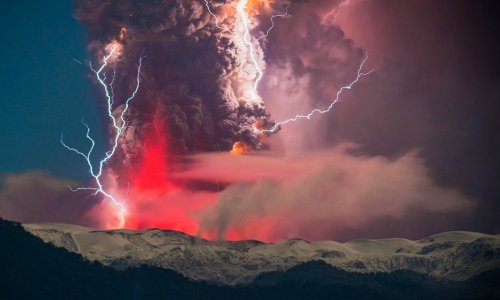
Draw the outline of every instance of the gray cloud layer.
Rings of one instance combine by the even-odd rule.
[[[74,193],[69,190],[68,185],[75,186],[78,184],[71,180],[57,178],[40,171],[34,171],[18,174],[5,174],[2,179],[2,183],[0,191],[0,217],[21,222],[63,222],[77,224],[93,224],[86,217],[86,213],[96,202],[95,197],[89,197],[82,192]]]
[[[215,208],[200,214],[202,231],[217,233],[220,238],[229,237],[234,230],[249,238],[260,238],[266,240],[278,240],[295,237],[310,239],[343,239],[362,234],[373,236],[405,235],[409,226],[416,229],[409,234],[414,238],[459,224],[460,220],[444,220],[432,228],[427,227],[425,222],[447,215],[453,214],[465,216],[475,202],[456,190],[439,186],[430,178],[429,171],[424,162],[414,151],[393,160],[379,156],[371,157],[352,154],[353,145],[344,144],[335,149],[292,156],[253,156],[229,158],[222,154],[196,156],[199,165],[179,176],[201,179],[218,177],[233,182],[220,195]],[[387,230],[388,221],[383,218],[391,219],[391,224],[398,224],[400,229]],[[386,225],[377,232],[371,231],[374,222]]]

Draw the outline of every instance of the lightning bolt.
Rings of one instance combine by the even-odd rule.
[[[322,21],[322,25],[326,23],[328,18],[330,18],[333,14],[333,23],[336,23],[341,10],[345,7],[351,4],[357,3],[358,2],[362,0],[355,1],[347,0],[343,0],[338,6],[334,8],[326,15],[324,17]]]
[[[271,25],[266,32],[266,33],[261,35],[257,40],[258,41],[262,40],[262,39],[267,37],[275,26],[274,18],[282,18],[288,16],[288,10],[290,6],[290,4],[286,4],[284,13],[280,14],[272,15],[270,21],[271,19]]]
[[[370,74],[375,71],[373,70],[363,73],[363,68],[368,58],[367,52],[357,71],[355,79],[349,83],[343,86],[337,91],[336,96],[326,108],[316,108],[306,114],[298,114],[291,118],[278,122],[270,129],[257,129],[255,130],[261,133],[274,133],[283,125],[303,119],[310,120],[315,114],[324,114],[330,112],[337,103],[341,101],[341,96],[344,92],[349,90],[361,80],[361,78]],[[254,82],[252,91],[256,97],[258,94],[258,86],[263,77],[263,70],[259,65],[256,58],[254,45],[251,40],[252,37],[250,32],[249,17],[245,10],[248,4],[248,0],[239,0],[236,7],[237,14],[243,26],[244,31],[243,38],[244,43],[248,47],[251,60],[252,63],[257,72],[257,77]],[[267,37],[275,26],[275,18],[288,16],[288,10],[291,4],[286,4],[284,13],[271,16],[271,25],[266,32],[256,39],[257,42]],[[323,20],[323,24],[332,15],[334,14],[334,21],[335,21],[341,9],[347,5],[351,4],[351,0],[343,0],[340,5],[328,13]],[[216,23],[219,28],[217,16],[210,10],[208,0],[204,0],[208,11],[214,18]]]
[[[111,148],[99,162],[97,170],[94,167],[91,161],[91,157],[95,146],[95,142],[90,135],[90,128],[83,120],[82,123],[86,128],[86,138],[91,144],[90,148],[87,152],[83,152],[73,147],[67,145],[64,141],[64,133],[61,134],[61,144],[67,149],[83,157],[87,164],[91,175],[95,183],[96,187],[82,187],[75,189],[71,188],[72,191],[89,190],[94,191],[94,195],[101,194],[115,206],[118,212],[120,227],[124,227],[127,210],[125,203],[113,195],[104,186],[101,178],[103,174],[104,167],[109,160],[113,157],[119,144],[118,140],[123,130],[126,126],[125,114],[128,110],[130,102],[134,99],[139,89],[141,80],[140,74],[141,72],[143,56],[140,57],[137,69],[136,86],[131,95],[126,99],[124,108],[119,115],[119,120],[114,116],[112,111],[114,100],[113,84],[115,76],[114,70],[112,80],[109,86],[106,82],[106,74],[103,72],[108,65],[108,61],[115,53],[117,46],[115,45],[111,50],[108,55],[104,57],[103,63],[99,69],[95,71],[90,63],[90,68],[94,73],[100,84],[104,89],[107,102],[107,108],[108,116],[111,120],[115,131]]]
[[[204,0],[205,4],[206,7],[208,12],[210,13],[208,14],[211,14],[215,21],[216,27],[223,30],[225,28],[220,27],[218,18],[217,17],[212,11],[209,4],[208,0]]]
[[[352,89],[352,87],[360,81],[362,77],[369,75],[375,71],[373,69],[367,72],[362,71],[365,64],[368,58],[367,52],[359,67],[355,79],[349,83],[343,86],[337,91],[336,96],[327,107],[323,109],[317,108],[313,109],[311,112],[302,115],[298,114],[291,118],[278,122],[270,129],[260,130],[260,132],[267,133],[273,133],[277,131],[281,126],[290,123],[295,122],[301,119],[305,119],[309,120],[316,114],[324,114],[329,112],[333,109],[335,105],[341,101],[341,96],[344,92]]]
[[[244,30],[243,41],[248,47],[252,63],[257,72],[257,77],[254,82],[253,87],[253,94],[258,95],[257,89],[260,82],[263,76],[263,72],[257,61],[254,46],[251,41],[251,36],[249,26],[249,19],[245,9],[248,3],[248,0],[240,0],[236,7],[237,12],[242,22]]]
[[[263,77],[263,70],[259,65],[256,57],[255,50],[254,46],[251,40],[251,36],[249,23],[250,23],[248,15],[245,10],[248,4],[248,0],[240,0],[237,4],[236,8],[237,14],[243,26],[244,31],[243,38],[244,44],[248,47],[251,61],[257,73],[257,77],[254,82],[252,91],[255,97],[257,97],[258,93],[257,91],[259,84]],[[267,37],[275,26],[274,18],[285,17],[288,15],[288,11],[290,4],[285,5],[285,12],[281,14],[271,15],[271,25],[266,32],[255,40],[259,41]],[[209,14],[213,17],[215,21],[216,27],[220,29],[224,29],[219,25],[219,21],[217,16],[211,9],[208,0],[204,0],[205,5]]]

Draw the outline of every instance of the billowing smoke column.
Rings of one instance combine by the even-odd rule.
[[[150,200],[167,202],[168,195],[178,188],[169,175],[175,166],[175,160],[183,154],[220,150],[237,152],[262,148],[262,129],[273,127],[257,89],[265,68],[261,45],[263,38],[256,39],[250,33],[257,23],[254,16],[258,8],[269,8],[268,1],[197,1],[183,0],[170,1],[148,0],[141,1],[127,0],[79,0],[76,7],[76,18],[87,25],[90,42],[88,46],[92,56],[102,61],[114,46],[119,48],[111,59],[113,70],[107,70],[109,76],[113,75],[113,115],[124,115],[127,124],[119,135],[118,149],[107,164],[108,185],[115,195],[127,203],[126,198],[133,197],[135,203],[128,203],[127,211],[138,212],[145,208],[155,207]],[[136,85],[137,57],[144,57],[140,90],[125,112],[126,97]],[[120,226],[140,228],[159,224],[153,221],[135,220],[132,212]],[[169,205],[169,212],[164,212],[163,219],[172,218],[169,224],[161,224],[171,228],[175,220],[188,219],[184,212],[171,216],[177,204]]]
[[[225,10],[216,24],[203,1],[111,0],[100,1],[82,0],[77,2],[76,17],[88,26],[90,41],[89,48],[95,55],[100,56],[108,43],[118,36],[123,41],[124,49],[117,67],[116,93],[124,93],[132,83],[133,79],[130,75],[135,67],[137,56],[144,52],[148,59],[143,70],[142,91],[134,102],[127,117],[130,123],[121,141],[121,159],[128,163],[141,156],[142,144],[151,130],[155,118],[160,119],[165,126],[160,133],[169,136],[168,152],[175,154],[191,153],[200,151],[229,150],[236,141],[242,141],[256,148],[260,147],[253,126],[258,123],[267,124],[268,117],[261,99],[252,88],[259,74],[252,64],[256,63],[264,69],[263,54],[259,45],[252,40],[254,56],[250,57],[250,51],[244,41],[235,37],[241,37],[243,28],[237,14],[230,11],[236,8],[236,1],[213,1],[209,3],[213,10]]]

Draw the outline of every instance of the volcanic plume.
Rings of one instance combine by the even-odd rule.
[[[239,36],[242,29],[235,25],[234,1],[223,3],[226,13],[215,22],[202,1],[130,1],[111,0],[103,1],[80,0],[76,9],[76,18],[88,25],[89,47],[94,56],[102,56],[102,51],[111,40],[120,39],[125,47],[116,66],[115,91],[119,100],[135,84],[133,74],[138,55],[145,54],[147,62],[143,70],[141,91],[133,102],[127,119],[130,124],[121,141],[121,161],[129,163],[141,155],[141,145],[151,129],[154,114],[163,120],[163,133],[169,138],[168,154],[183,154],[203,151],[230,150],[236,141],[242,141],[256,148],[259,142],[254,136],[252,127],[258,120],[266,124],[269,116],[260,97],[252,93],[250,87],[258,74],[251,65],[247,47],[234,37]],[[264,66],[262,48],[255,42],[256,56],[259,65]],[[222,4],[219,0],[209,4],[214,10]]]
[[[330,99],[339,93],[357,72],[359,78],[372,72],[363,69],[366,58],[364,51],[353,44],[338,26],[324,25],[314,7],[289,10],[298,20],[288,18],[274,28],[275,44],[268,44],[267,35],[274,26],[276,12],[288,11],[290,3],[256,0],[177,0],[171,1],[149,0],[78,0],[75,16],[88,27],[88,47],[94,62],[109,58],[107,67],[102,74],[112,93],[111,116],[121,116],[126,123],[118,137],[117,150],[105,166],[105,189],[126,207],[118,212],[110,201],[101,201],[89,211],[94,226],[108,228],[123,227],[137,229],[156,227],[178,230],[211,238],[256,238],[271,241],[296,236],[318,238],[340,234],[341,230],[360,230],[389,215],[404,221],[421,204],[424,217],[458,211],[471,206],[471,201],[461,193],[436,186],[429,178],[425,167],[414,152],[393,161],[377,158],[358,157],[350,152],[356,147],[321,145],[329,149],[315,154],[283,155],[286,151],[314,146],[313,138],[322,139],[324,121],[308,123],[308,131],[300,130],[297,123],[278,138],[284,148],[245,156],[229,155],[268,149],[265,131],[276,132],[280,129],[270,118],[259,92],[260,82],[267,102],[281,118],[333,105]],[[132,101],[126,102],[137,87],[137,65],[141,57],[140,86]],[[396,173],[406,175],[386,184],[386,179],[399,177]],[[381,208],[372,202],[375,194],[378,202],[384,202]],[[110,126],[111,136],[115,136],[114,127]],[[434,198],[444,199],[439,203],[433,203]],[[223,152],[214,154],[199,154],[205,152]],[[367,212],[362,207],[374,207]],[[271,56],[264,57],[264,50]]]
[[[272,126],[262,100],[257,91],[258,82],[262,77],[265,66],[261,42],[250,35],[249,31],[257,23],[252,16],[260,9],[271,10],[271,4],[267,1],[156,1],[110,0],[104,1],[82,0],[77,2],[76,18],[87,25],[89,38],[88,47],[92,56],[102,60],[112,49],[116,52],[109,60],[110,65],[103,76],[107,76],[113,98],[111,111],[115,115],[123,114],[127,123],[119,137],[117,150],[105,171],[109,175],[106,185],[113,187],[114,193],[122,197],[133,195],[135,201],[128,210],[141,211],[146,204],[136,199],[165,199],[167,194],[189,183],[174,182],[170,175],[181,155],[210,151],[230,151],[236,153],[263,148],[261,129]],[[141,84],[139,92],[130,103],[126,103],[127,97],[136,86],[137,59],[142,56],[145,62],[141,72]],[[129,219],[127,226],[138,227],[157,225]],[[168,206],[170,211],[174,210],[177,205]]]

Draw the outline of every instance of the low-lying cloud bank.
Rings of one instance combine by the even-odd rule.
[[[0,198],[0,217],[21,222],[60,222],[87,225],[91,225],[91,220],[86,216],[86,212],[98,201],[94,198],[89,196],[83,192],[71,192],[68,186],[76,186],[79,184],[72,180],[64,179],[55,177],[45,172],[39,171],[32,171],[24,173],[12,173],[4,174],[1,179]]]
[[[434,216],[454,214],[465,211],[473,207],[473,201],[456,190],[439,186],[432,181],[423,160],[413,151],[393,161],[383,157],[358,156],[351,153],[354,149],[352,145],[345,144],[331,150],[292,157],[270,157],[254,156],[227,158],[215,154],[200,157],[200,164],[191,175],[198,178],[230,174],[234,175],[234,182],[219,195],[216,205],[199,216],[201,230],[216,234],[221,238],[241,237],[275,241],[295,237],[315,240],[320,239],[346,239],[345,232],[349,232],[355,236],[368,231],[379,221],[389,227],[396,224],[403,230],[405,221],[411,222],[412,227],[434,230],[444,229],[456,220],[443,221],[438,228],[431,229],[424,225]],[[371,232],[370,235],[385,236],[384,232]],[[392,229],[393,234],[405,234]],[[379,227],[381,231],[388,228]]]
[[[188,181],[223,182],[228,186],[219,192],[193,190],[177,187],[164,195],[156,195],[161,201],[148,200],[147,206],[134,216],[149,227],[184,230],[171,222],[173,215],[190,218],[186,230],[213,239],[257,239],[267,241],[276,241],[296,237],[313,240],[324,239],[343,240],[358,237],[381,237],[400,236],[414,238],[442,230],[459,229],[461,218],[471,213],[475,202],[456,190],[440,186],[432,180],[423,160],[414,151],[393,160],[378,156],[355,155],[356,147],[350,144],[343,144],[338,147],[323,151],[292,156],[281,156],[273,154],[234,156],[224,153],[201,154],[191,157],[191,163],[173,175],[174,179]],[[89,214],[98,202],[95,198],[69,192],[66,185],[74,183],[39,172],[5,176],[0,194],[0,215],[5,218],[26,222],[66,222],[90,225],[105,224],[107,220],[96,220],[88,216],[107,218],[102,214]]]

